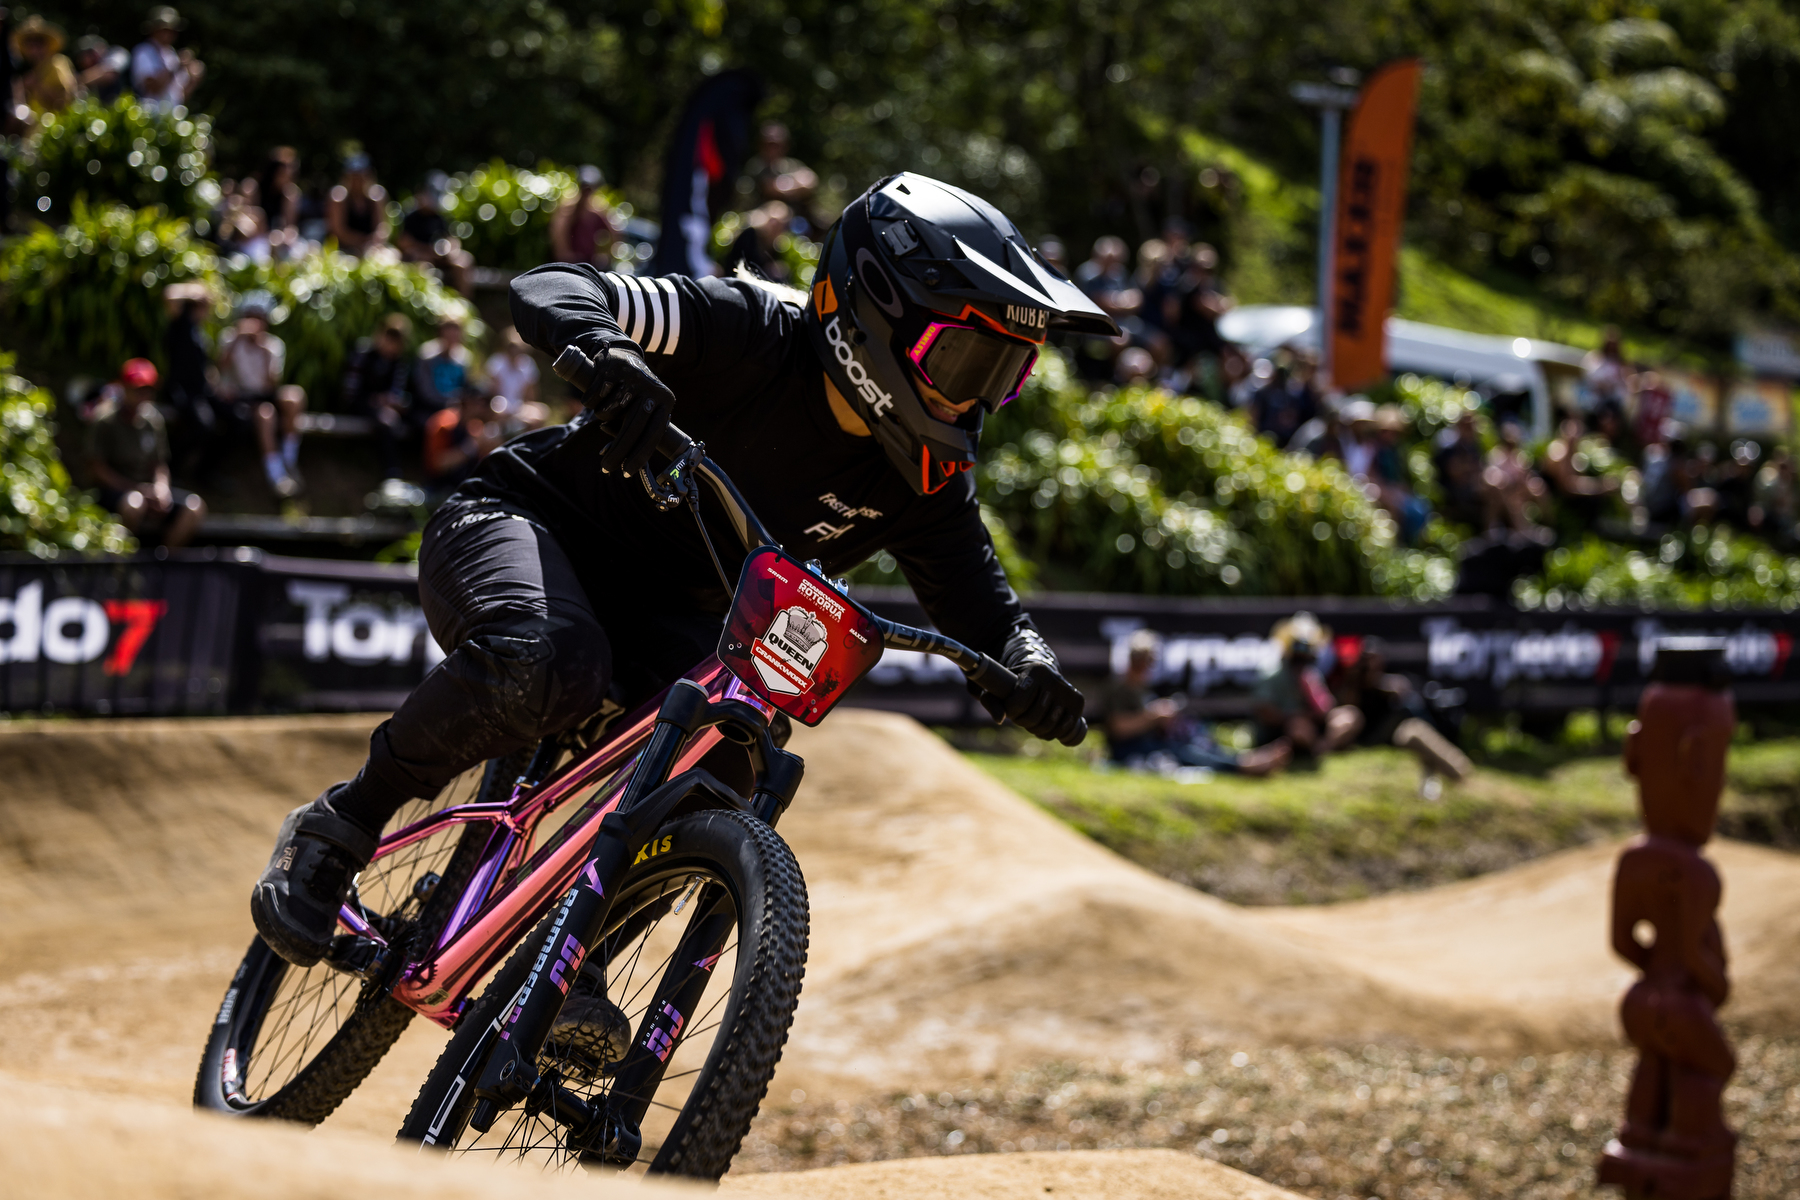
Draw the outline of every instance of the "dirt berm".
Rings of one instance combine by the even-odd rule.
[[[925,730],[902,718],[848,709],[793,742],[809,765],[807,784],[781,826],[805,870],[813,906],[812,949],[801,1006],[775,1095],[803,1086],[815,1097],[937,1085],[1043,1059],[1164,1058],[1182,1041],[1299,1042],[1396,1039],[1483,1051],[1612,1043],[1614,1005],[1628,975],[1604,950],[1605,895],[1613,847],[1585,849],[1472,883],[1323,910],[1243,910],[1149,875],[1070,831],[972,767]],[[0,1058],[17,1099],[26,1085],[186,1104],[201,1037],[250,932],[245,899],[280,814],[359,762],[371,718],[20,724],[0,732]],[[1800,861],[1777,853],[1727,843],[1712,848],[1728,882],[1724,921],[1734,956],[1736,1018],[1789,1033],[1800,1024]],[[418,1022],[327,1128],[389,1136],[443,1042],[441,1030]],[[900,1178],[870,1171],[867,1196]]]

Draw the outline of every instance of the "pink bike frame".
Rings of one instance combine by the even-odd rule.
[[[616,730],[532,788],[516,788],[507,802],[449,806],[383,838],[373,858],[377,860],[456,825],[488,825],[492,829],[480,860],[431,951],[405,965],[391,991],[395,999],[446,1028],[454,1025],[476,983],[511,949],[556,898],[572,885],[590,850],[601,819],[617,805],[639,754],[651,733],[665,690],[630,714]],[[684,677],[705,689],[709,702],[737,699],[772,717],[775,711],[712,656]],[[583,790],[593,787],[581,808],[535,852],[531,847],[540,822]],[[671,776],[694,766],[721,740],[716,727],[696,733],[674,766]],[[345,930],[379,942],[380,936],[347,904],[339,916]]]

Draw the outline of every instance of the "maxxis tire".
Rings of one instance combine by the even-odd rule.
[[[257,936],[239,964],[214,1021],[196,1074],[194,1107],[233,1116],[275,1118],[314,1126],[328,1117],[370,1073],[405,1030],[415,1013],[366,983],[354,1008],[330,1039],[299,1072],[272,1095],[252,1102],[231,1094],[227,1084],[228,1058],[247,1042],[254,1045],[264,1016],[289,966]],[[486,847],[489,829],[473,824],[464,830],[420,919],[414,939],[433,938],[447,919]],[[477,798],[502,800],[530,758],[529,750],[487,763]],[[234,1071],[243,1067],[232,1060]]]
[[[716,1180],[725,1173],[748,1131],[781,1056],[797,1004],[805,966],[809,917],[804,881],[790,849],[769,826],[744,813],[710,810],[685,815],[663,826],[658,834],[672,834],[678,854],[633,868],[617,891],[624,903],[644,881],[685,864],[704,863],[730,882],[738,910],[736,969],[718,1032],[686,1103],[649,1168],[649,1173]],[[494,1021],[524,982],[539,944],[547,935],[546,918],[528,935],[468,1010],[420,1092],[397,1137],[452,1149],[465,1131],[473,1106],[472,1083],[485,1061]]]

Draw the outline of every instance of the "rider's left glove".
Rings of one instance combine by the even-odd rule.
[[[1036,629],[1023,625],[1009,638],[1000,661],[1019,677],[1019,686],[1004,702],[984,693],[978,698],[996,721],[1007,718],[1038,738],[1075,745],[1084,709],[1084,699],[1081,693],[1061,675],[1055,655]]]
[[[629,477],[644,469],[662,436],[671,423],[676,397],[650,369],[636,346],[628,341],[613,342],[595,361],[595,383],[583,400],[601,426],[612,434],[612,441],[601,454],[600,467],[605,474],[620,469]]]

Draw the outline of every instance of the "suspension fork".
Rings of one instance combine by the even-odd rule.
[[[698,1007],[738,918],[728,892],[716,884],[707,884],[695,899],[695,912],[665,970],[624,1059],[617,1065],[603,1114],[592,1114],[582,1127],[571,1130],[570,1144],[589,1156],[620,1166],[635,1161],[641,1147],[641,1125],[681,1037],[692,1030]]]
[[[703,724],[708,709],[706,690],[684,679],[673,685],[658,712],[656,722],[617,807],[603,818],[586,862],[562,901],[518,998],[502,1018],[498,1041],[475,1084],[476,1104],[470,1124],[485,1133],[501,1111],[526,1099],[541,1083],[535,1064],[584,957],[603,929],[612,894],[629,867],[635,844],[651,831],[637,828],[646,822],[643,803],[667,778],[685,740]]]

